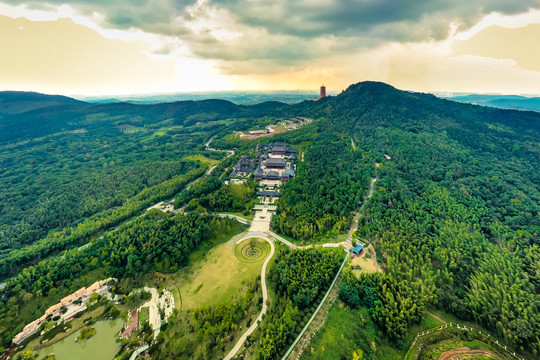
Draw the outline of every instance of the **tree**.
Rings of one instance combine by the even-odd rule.
[[[249,250],[253,251],[257,245],[258,241],[254,238],[253,238],[251,239],[250,240],[248,246],[249,246]]]

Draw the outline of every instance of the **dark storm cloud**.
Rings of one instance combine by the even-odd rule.
[[[263,0],[259,1],[219,0],[196,1],[192,0],[64,0],[28,1],[0,0],[15,5],[23,3],[33,7],[43,8],[51,5],[55,6],[67,3],[85,15],[97,12],[106,17],[102,27],[123,29],[138,28],[147,32],[177,37],[197,57],[230,61],[234,65],[246,61],[260,60],[261,67],[271,63],[282,66],[293,65],[318,54],[339,53],[350,53],[363,48],[372,48],[388,42],[411,42],[443,39],[447,37],[451,24],[457,24],[460,30],[468,29],[489,13],[517,14],[540,7],[540,0],[520,0],[516,1],[500,0]],[[241,39],[235,41],[216,35],[216,31],[224,30],[241,35]],[[186,23],[197,21],[205,25],[195,30]],[[164,47],[157,52],[164,53],[173,47]]]
[[[387,40],[392,40],[396,36],[410,40],[419,40],[427,34],[434,34],[440,37],[446,37],[449,23],[453,21],[461,21],[464,27],[472,26],[481,16],[494,12],[509,14],[521,13],[540,5],[539,0],[522,0],[518,1],[498,0],[368,0],[297,1],[283,0],[249,2],[233,0],[212,0],[213,4],[227,8],[233,12],[241,23],[257,26],[263,26],[271,33],[281,33],[308,38],[331,34],[335,36],[366,33],[371,33],[379,27],[387,29]],[[392,28],[402,22],[413,26],[424,26],[423,32],[413,31],[408,37],[406,29],[401,30]],[[425,21],[429,18],[434,18],[430,21]]]

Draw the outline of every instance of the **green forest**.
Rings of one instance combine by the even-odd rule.
[[[279,215],[275,219],[275,228],[280,232],[298,239],[306,240],[315,238],[329,232],[340,233],[346,231],[352,218],[352,213],[359,208],[367,189],[373,169],[372,157],[368,154],[351,149],[343,139],[333,134],[320,134],[307,150],[304,163],[298,163],[297,176],[284,186],[283,193],[279,203]]]
[[[347,276],[340,290],[341,299],[352,306],[368,306],[373,319],[398,346],[410,324],[419,322],[425,307],[441,308],[465,320],[472,320],[495,333],[517,350],[535,355],[540,354],[540,291],[538,276],[540,267],[538,247],[540,243],[540,191],[538,138],[540,122],[537,114],[476,107],[441,100],[429,95],[404,93],[380,83],[362,83],[353,86],[337,97],[319,105],[318,115],[325,111],[330,114],[323,122],[327,130],[346,139],[351,136],[362,149],[367,149],[381,165],[377,171],[379,178],[374,195],[367,205],[366,216],[358,231],[359,236],[373,240],[384,264],[385,273],[357,278]],[[383,154],[390,155],[391,161],[384,159]]]
[[[265,360],[278,358],[285,353],[308,319],[332,281],[343,259],[343,252],[339,249],[314,249],[286,251],[275,259],[275,264],[269,275],[269,279],[277,297],[261,325],[248,339],[246,347],[248,352],[252,352],[255,359]]]
[[[0,132],[0,276],[6,283],[0,294],[0,346],[7,350],[14,334],[64,295],[110,275],[121,279],[115,291],[126,294],[152,272],[171,274],[181,272],[193,252],[218,240],[226,241],[245,227],[233,220],[214,217],[210,212],[250,212],[258,185],[251,179],[244,184],[224,185],[227,173],[241,154],[249,153],[256,144],[283,140],[300,149],[303,161],[297,161],[296,177],[283,185],[271,230],[310,245],[332,240],[348,231],[355,213],[365,206],[355,237],[374,246],[382,273],[356,275],[346,269],[339,286],[339,299],[350,309],[360,309],[394,348],[403,350],[410,328],[422,322],[427,311],[441,311],[486,330],[528,359],[540,356],[540,117],[538,113],[487,108],[439,99],[432,95],[400,91],[381,83],[366,82],[352,85],[338,96],[288,105],[277,103],[242,106],[223,101],[184,102],[146,106],[123,104],[95,105],[56,99],[54,105],[22,111],[1,115]],[[275,359],[284,353],[314,311],[344,258],[342,250],[280,250],[267,277],[272,291],[268,314],[245,344],[244,358]],[[239,328],[254,318],[250,314],[262,307],[258,282],[246,284],[233,302],[174,313],[149,353],[153,358],[209,358],[223,355],[233,342]],[[269,138],[245,141],[231,134],[264,123],[266,115],[273,119],[302,116],[314,119],[313,124]],[[174,216],[154,210],[141,217],[145,209],[159,201],[172,200],[188,212]],[[203,176],[210,164],[184,158],[197,153],[220,162],[211,175]],[[205,150],[204,143],[217,134],[213,148],[238,150],[235,157]],[[371,178],[377,178],[374,195],[363,204]],[[368,343],[361,350],[367,359],[376,354]]]

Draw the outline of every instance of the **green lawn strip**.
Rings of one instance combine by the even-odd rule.
[[[278,229],[269,229],[272,231],[276,234],[280,236],[294,244],[299,245],[300,245],[301,241],[294,238],[288,235],[286,235],[276,230]]]
[[[184,157],[182,160],[189,161],[199,161],[204,164],[205,163],[209,165],[210,166],[218,164],[220,161],[218,160],[209,158],[203,155],[197,154],[198,155],[193,155]]]
[[[228,214],[237,216],[245,219],[249,221],[252,221],[254,217],[254,215],[252,213],[246,216],[241,212],[219,212],[222,214]]]
[[[272,230],[278,235],[291,242],[299,246],[314,245],[322,245],[328,243],[338,243],[343,242],[347,240],[347,233],[336,234],[328,232],[328,236],[322,235],[316,237],[310,240],[304,241],[306,240],[298,240],[288,235]]]
[[[332,305],[324,325],[316,334],[302,354],[301,360],[352,358],[354,352],[362,351],[364,359],[370,359],[401,360],[417,333],[440,325],[439,321],[430,316],[426,316],[421,323],[410,328],[402,348],[398,348],[387,340],[381,330],[372,322],[367,308],[351,309],[338,300]]]

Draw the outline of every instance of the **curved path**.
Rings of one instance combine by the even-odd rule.
[[[208,151],[220,152],[224,152],[228,153],[227,157],[233,156],[235,153],[235,151],[233,150],[222,150],[218,149],[210,148],[210,144],[214,139],[217,135],[215,135],[205,143],[205,149]]]
[[[248,330],[244,332],[233,348],[224,358],[224,360],[229,360],[234,357],[243,345],[246,340],[248,336],[252,334],[258,326],[261,321],[263,316],[267,311],[267,304],[268,294],[266,282],[266,275],[267,267],[275,252],[275,247],[273,241],[270,240],[268,234],[256,232],[249,232],[237,241],[236,244],[238,244],[245,240],[252,238],[261,238],[267,241],[271,245],[271,250],[269,255],[263,264],[261,272],[261,285],[263,296],[263,306],[261,311],[257,318],[251,325]]]
[[[232,240],[237,244],[247,239],[254,238],[261,238],[269,242],[271,249],[270,255],[266,259],[263,265],[261,273],[261,285],[263,292],[263,307],[259,315],[246,332],[242,335],[233,348],[224,358],[224,360],[230,360],[235,356],[243,345],[248,336],[252,334],[258,326],[260,321],[262,321],[262,317],[267,311],[267,307],[266,303],[268,299],[266,281],[266,272],[268,264],[273,256],[275,251],[274,241],[279,241],[294,249],[296,245],[276,234],[270,231],[266,232],[251,231],[246,234],[237,240]],[[325,296],[312,316],[283,358],[285,360],[301,338],[324,303],[338,278],[347,260],[346,256],[343,262]],[[357,213],[349,231],[348,241],[340,243],[330,244],[325,244],[325,247],[333,247],[346,246],[352,237],[352,232],[356,230],[358,226],[358,218],[364,214]],[[378,178],[372,178],[370,184],[366,198],[359,210],[361,212],[363,211],[366,203],[373,194],[374,190],[374,185]],[[207,142],[206,147],[209,150],[208,146],[213,138]],[[300,247],[299,248],[308,248],[313,246],[312,245]]]

